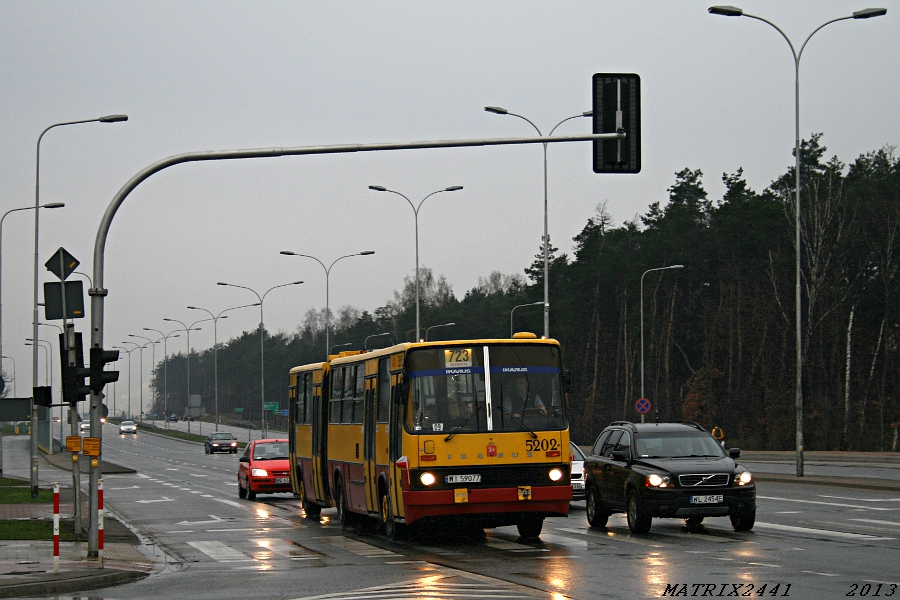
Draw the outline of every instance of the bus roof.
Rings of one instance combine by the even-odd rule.
[[[559,342],[554,339],[542,339],[538,338],[526,339],[512,339],[500,338],[495,339],[453,340],[426,342],[405,342],[385,348],[357,353],[349,356],[339,356],[331,359],[330,364],[336,365],[355,362],[359,360],[367,360],[419,348],[438,347],[448,347],[474,345],[504,345],[511,344],[534,345],[548,345],[559,346]],[[303,366],[294,369],[307,370]]]

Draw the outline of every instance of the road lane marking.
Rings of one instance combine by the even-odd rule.
[[[581,535],[585,535],[598,538],[597,542],[606,541],[614,541],[630,543],[658,548],[662,548],[670,546],[670,544],[662,543],[621,534],[609,530],[605,531],[581,530],[571,528],[557,528],[557,530]]]
[[[169,502],[174,501],[173,499],[166,497],[161,498],[163,499],[145,500],[137,500],[134,502],[139,503],[148,503]]]
[[[316,538],[322,540],[337,547],[361,556],[373,558],[391,556],[396,556],[399,554],[352,539],[334,536]]]
[[[208,515],[212,520],[192,521],[187,521],[187,520],[176,523],[176,525],[187,525],[208,524],[224,522],[225,520],[215,515]]]
[[[244,507],[245,505],[240,504],[240,503],[229,500],[218,498],[213,498],[214,501],[220,502],[227,505],[240,508]]]
[[[853,500],[860,502],[900,502],[900,498],[873,499],[867,499],[847,497],[840,496],[824,495],[819,495],[819,497],[826,498],[836,499]]]
[[[851,504],[827,502],[779,497],[757,496],[758,499],[772,500],[790,502],[831,506],[878,511],[896,511],[900,510],[900,507],[894,508],[887,508],[855,505]]]
[[[900,522],[870,519],[863,519],[853,518],[848,520],[875,524],[884,525],[895,527],[900,527]]]
[[[188,544],[216,561],[223,562],[246,562],[255,560],[243,553],[219,541],[189,541]]]
[[[812,574],[823,576],[834,577],[839,575],[837,574],[829,573],[825,572],[809,571],[804,570],[803,573]]]
[[[570,547],[587,548],[588,542],[584,540],[551,534],[542,534],[540,538],[544,541],[548,541],[554,544]]]
[[[263,550],[253,556],[259,560],[265,560],[269,558],[265,556],[265,551],[269,551],[273,554],[293,560],[317,560],[322,558],[322,555],[286,540],[270,538],[252,539],[250,541],[260,546]]]
[[[896,538],[875,536],[873,535],[852,533],[800,527],[760,522],[755,522],[755,528],[770,529],[806,534],[851,539],[884,540],[892,540]]]

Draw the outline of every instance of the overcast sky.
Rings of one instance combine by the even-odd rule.
[[[750,185],[759,192],[794,163],[794,66],[789,47],[775,29],[758,20],[708,15],[709,2],[495,2],[54,2],[1,0],[0,13],[0,212],[35,204],[35,146],[41,130],[54,123],[125,112],[128,123],[63,126],[46,133],[41,144],[40,201],[66,203],[66,208],[40,213],[40,282],[55,280],[43,265],[61,245],[83,263],[79,270],[89,274],[100,217],[118,190],[139,170],[165,157],[190,151],[526,136],[534,132],[524,120],[483,112],[484,105],[500,106],[530,118],[545,134],[560,120],[591,109],[591,76],[598,72],[634,72],[642,77],[643,171],[636,175],[594,175],[589,142],[549,146],[549,229],[552,243],[565,252],[602,201],[618,225],[645,212],[652,202],[665,202],[676,171],[701,168],[711,199],[722,198],[722,175],[743,167]],[[401,197],[368,190],[373,183],[404,193],[415,202],[446,186],[462,185],[464,190],[431,197],[419,216],[421,263],[447,278],[459,298],[491,271],[520,274],[538,252],[543,225],[542,149],[536,145],[261,159],[180,165],[154,175],[130,194],[112,224],[106,250],[105,346],[113,346],[148,327],[170,332],[166,317],[190,323],[205,316],[187,305],[220,310],[257,301],[249,291],[217,286],[219,280],[263,291],[300,278],[305,284],[274,290],[264,302],[268,330],[293,332],[307,309],[325,306],[325,270],[312,260],[278,255],[282,249],[315,256],[327,264],[342,255],[373,249],[376,255],[343,259],[330,273],[331,308],[349,305],[369,311],[385,304],[415,268],[413,211]],[[740,0],[743,10],[775,22],[798,47],[823,22],[872,5],[890,9],[883,18],[837,22],[815,34],[801,61],[801,136],[820,131],[829,153],[849,162],[862,153],[899,143],[900,2],[896,0],[799,2]],[[11,213],[4,222],[2,258],[3,353],[15,359],[18,396],[31,395],[30,350],[34,245],[33,211]],[[219,341],[257,327],[259,310],[233,311],[219,326]],[[556,130],[561,134],[591,133],[590,119],[573,119]],[[41,337],[53,341],[54,389],[59,383],[55,328],[41,327]],[[190,336],[197,350],[213,345],[211,326]],[[186,350],[183,337],[169,340],[169,352]],[[138,353],[133,354],[133,397],[137,397]],[[76,323],[87,339],[89,318]],[[146,374],[152,365],[150,349],[144,352]]]

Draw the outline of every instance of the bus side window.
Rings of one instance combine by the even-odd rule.
[[[362,424],[364,419],[365,382],[365,364],[356,365],[356,377],[354,393],[352,423],[357,424]]]
[[[377,406],[376,419],[378,423],[388,423],[390,400],[390,385],[389,358],[382,358],[379,362],[378,382],[377,397]]]
[[[331,376],[332,391],[331,398],[330,423],[341,423],[341,401],[343,389],[343,369],[340,367],[332,369]]]

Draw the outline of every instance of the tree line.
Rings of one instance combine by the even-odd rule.
[[[586,445],[613,419],[639,420],[633,406],[641,391],[641,317],[643,312],[643,390],[654,406],[647,419],[666,421],[685,419],[724,429],[728,444],[751,449],[792,449],[795,445],[795,180],[793,166],[760,193],[749,188],[742,170],[721,176],[726,190],[721,199],[710,199],[702,184],[702,170],[686,168],[676,173],[666,200],[652,203],[645,215],[615,227],[603,202],[576,237],[571,257],[550,246],[551,335],[560,341],[571,378],[569,405],[573,440]],[[806,449],[888,450],[900,417],[897,399],[900,314],[900,161],[890,146],[860,156],[848,165],[831,157],[817,133],[801,144],[802,321],[804,424]],[[521,276],[493,272],[458,299],[448,282],[423,266],[420,271],[422,336],[431,325],[456,324],[430,330],[429,339],[507,338],[512,308],[543,301],[543,250]],[[371,313],[345,306],[332,316],[331,343],[337,350],[378,348],[415,338],[415,277],[410,275],[394,298]],[[266,333],[266,400],[287,404],[287,372],[295,366],[325,359],[325,310],[310,309],[294,332]],[[255,329],[218,345],[219,413],[230,418],[238,407],[260,407],[259,331]],[[182,415],[186,399],[186,354],[175,354],[157,364],[153,373],[155,411],[162,413],[163,378],[167,367],[169,410]],[[213,413],[214,380],[213,349],[191,353],[191,393],[203,395],[205,411]],[[515,311],[515,331],[543,332],[542,306],[522,307]],[[645,271],[680,264],[683,269]]]

